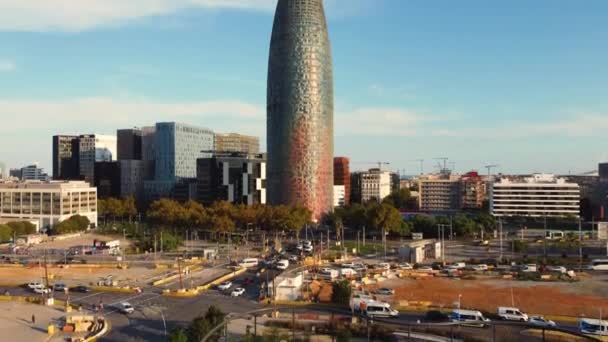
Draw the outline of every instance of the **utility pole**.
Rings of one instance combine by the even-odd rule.
[[[583,241],[582,240],[582,218],[579,218],[579,272],[583,271],[582,270],[582,263],[583,259],[582,246]]]
[[[363,226],[363,234],[362,239],[363,245],[365,248],[366,244],[366,233],[365,229],[366,230],[365,226]]]
[[[544,262],[546,265],[547,259],[547,220],[546,213],[545,211],[544,220],[544,227],[543,246],[543,254]]]
[[[503,260],[503,227],[501,218],[499,216],[499,259],[501,263]]]

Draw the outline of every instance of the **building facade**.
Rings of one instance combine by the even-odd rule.
[[[328,30],[322,0],[279,0],[276,8],[270,45],[267,92],[267,137],[268,159],[268,198],[270,204],[303,205],[312,211],[314,220],[319,220],[323,214],[333,210],[333,78],[332,63]]]
[[[104,199],[110,197],[119,198],[121,194],[121,173],[119,161],[109,161],[107,162],[95,162],[94,175],[94,186],[97,188],[98,198]]]
[[[455,211],[460,209],[460,180],[456,177],[442,176],[440,177],[431,177],[419,180],[418,188],[419,207],[421,211],[436,212]]]
[[[84,181],[58,181],[44,182],[38,181],[16,182],[9,181],[0,183],[0,218],[20,220],[38,220],[41,228],[49,228],[62,221],[76,215],[86,216],[91,223],[91,227],[97,227],[97,190]]]
[[[137,128],[131,129],[121,129],[117,130],[117,160],[142,160],[142,130]]]
[[[334,185],[333,188],[333,193],[334,207],[344,207],[346,202],[346,193],[345,186],[343,185]]]
[[[57,135],[52,137],[52,168],[53,166],[52,175],[54,180],[76,180],[80,179],[80,167],[79,163],[80,155],[80,141],[78,136],[68,135]]]
[[[490,206],[491,211],[494,216],[529,216],[533,217],[554,216],[573,216],[578,217],[580,209],[580,190],[578,184],[568,182],[564,179],[551,174],[535,174],[530,177],[518,177],[508,178],[504,177],[491,185]]]
[[[487,190],[486,184],[481,176],[477,172],[473,171],[462,175],[460,182],[460,209],[471,210],[481,209],[487,199],[486,188]]]
[[[245,135],[234,133],[215,133],[215,146],[214,150],[219,153],[226,152],[241,152],[251,154],[258,154],[260,149],[259,137]]]
[[[116,136],[93,134],[88,135],[79,135],[79,162],[80,176],[92,184],[94,181],[94,176],[95,162],[107,162],[116,160],[117,152],[117,140]]]
[[[0,162],[0,179],[4,179],[8,178],[9,173],[6,167],[6,164],[2,162]]]
[[[146,127],[142,127],[141,132],[142,130],[142,160],[147,161],[154,161],[156,157],[155,152],[155,140],[156,126],[148,126]]]
[[[350,195],[351,191],[350,180],[350,162],[348,158],[344,157],[335,157],[334,160],[334,206],[336,206],[336,201],[340,202],[340,200],[336,198],[335,186],[344,186],[344,195],[341,206],[348,206],[350,203]]]
[[[42,168],[39,168],[37,164],[33,164],[21,168],[20,177],[20,179],[24,181],[27,180],[39,180],[44,181],[49,180],[49,176],[46,174]]]
[[[210,158],[201,158],[197,160],[197,192],[198,200],[205,205],[209,205],[216,201],[228,201],[232,203],[249,205],[266,203],[266,155],[262,154],[256,154],[238,153],[219,153]]]
[[[366,203],[370,201],[380,202],[391,193],[391,177],[390,172],[376,168],[372,168],[367,171],[354,172],[351,176],[351,198],[352,202],[361,203]]]

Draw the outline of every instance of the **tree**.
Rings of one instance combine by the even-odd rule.
[[[336,341],[339,342],[350,342],[352,339],[352,335],[350,330],[348,329],[342,329],[338,331]]]
[[[152,223],[156,225],[167,225],[169,226],[178,224],[180,219],[186,216],[184,212],[185,211],[182,205],[176,201],[169,199],[163,198],[152,203],[149,208],[147,212],[147,219]]]
[[[6,223],[12,230],[15,235],[20,236],[25,235],[32,234],[36,232],[36,226],[30,222],[26,221],[15,221],[11,222]]]
[[[278,327],[274,326],[264,331],[263,339],[260,339],[264,342],[276,342],[289,341],[290,339],[289,335],[281,332]]]
[[[215,306],[211,305],[204,316],[200,316],[194,319],[187,330],[188,341],[201,341],[211,330],[219,325],[223,322],[225,318],[225,314],[219,309]],[[214,335],[214,339],[217,339],[220,333],[219,331],[218,333]]]
[[[4,224],[0,224],[0,242],[7,242],[12,240],[13,238],[13,231],[10,226]]]
[[[455,233],[459,236],[472,236],[475,234],[476,226],[475,221],[462,214],[457,214],[452,221],[454,233]]]
[[[417,205],[415,198],[411,197],[410,190],[406,188],[404,188],[397,191],[393,192],[382,201],[385,203],[393,206],[397,209],[416,209]]]
[[[346,208],[345,208],[343,212],[339,211],[343,217],[343,221],[347,227],[351,227],[357,229],[361,229],[366,223],[366,208],[360,204],[356,203]]]
[[[341,280],[343,281],[334,282],[332,285],[332,302],[338,304],[345,305],[349,304],[352,291],[349,280]]]
[[[173,329],[169,335],[168,340],[170,342],[188,342],[188,336],[184,330],[180,328],[175,328],[177,329]]]
[[[128,217],[129,218],[129,222],[131,222],[132,218],[137,215],[138,212],[134,196],[130,196],[122,200],[122,205],[123,215]]]
[[[90,223],[89,219],[85,216],[78,215],[74,215],[68,219],[61,222],[55,225],[53,230],[55,234],[66,234],[75,232],[79,232],[85,230],[89,227]]]
[[[377,229],[384,229],[390,232],[400,232],[402,225],[402,218],[400,212],[392,206],[385,203],[377,205],[373,205],[369,208],[368,213],[368,223],[370,227]]]
[[[424,215],[415,215],[410,221],[413,227],[413,231],[423,233],[427,237],[437,237],[437,230],[435,225],[436,223],[434,219],[430,216]]]

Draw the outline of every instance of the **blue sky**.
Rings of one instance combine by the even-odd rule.
[[[490,164],[501,164],[499,171],[510,173],[544,172],[575,173],[594,170],[598,161],[608,161],[608,45],[608,2],[602,0],[574,1],[548,0],[532,1],[326,0],[333,56],[335,85],[335,154],[351,157],[354,169],[370,167],[363,162],[391,161],[391,167],[412,175],[420,169],[415,159],[425,158],[425,171],[436,170],[436,157],[450,157],[459,173]],[[58,133],[113,133],[118,128],[148,125],[161,120],[179,121],[206,126],[217,131],[236,131],[260,136],[265,142],[265,82],[274,0],[44,0],[0,0],[0,160],[14,167],[37,161],[50,170],[51,136]]]

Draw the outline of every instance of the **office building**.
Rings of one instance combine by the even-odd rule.
[[[131,129],[121,129],[117,130],[117,160],[142,160],[142,130],[137,128]]]
[[[288,205],[301,204],[310,209],[314,220],[319,220],[323,214],[333,210],[333,80],[330,44],[322,0],[278,0],[271,37],[268,69],[267,102],[268,192],[269,203],[273,205],[284,204]]]
[[[156,157],[155,154],[155,138],[156,126],[149,126],[147,127],[142,127],[141,131],[142,133],[142,160],[147,161],[154,161]]]
[[[197,176],[197,158],[211,157],[211,153],[214,149],[214,134],[210,129],[180,123],[170,122],[156,123],[154,135],[154,155],[155,168],[154,172],[155,176],[153,181],[145,181],[144,186],[145,197],[147,201],[152,201],[162,197],[169,197],[173,195],[175,186],[181,179],[195,179]]]
[[[46,174],[42,168],[39,168],[37,164],[33,164],[21,168],[20,175],[20,180],[39,180],[44,181],[49,180],[49,176]]]
[[[20,169],[10,169],[9,172],[9,176],[10,178],[14,178],[18,180],[21,180],[22,176],[22,170]]]
[[[98,198],[103,199],[110,197],[117,198],[121,197],[121,173],[119,161],[105,161],[103,162],[95,162],[94,173],[94,185],[97,189]]]
[[[343,185],[334,185],[333,188],[333,193],[334,207],[344,207],[346,202],[346,193],[345,186]]]
[[[215,151],[220,153],[223,152],[241,152],[249,154],[255,154],[259,153],[260,148],[259,137],[245,135],[234,133],[215,133]]]
[[[498,181],[493,183],[491,187],[490,200],[490,205],[491,211],[494,216],[530,216],[534,217],[553,216],[573,216],[578,217],[580,208],[580,190],[578,184],[568,182],[564,179],[551,174],[535,174],[530,177],[503,177]]]
[[[257,154],[235,153],[216,153],[212,158],[201,158],[197,160],[197,192],[198,200],[205,205],[209,205],[216,201],[227,201],[237,204],[245,204],[249,205],[266,203],[266,154]]]
[[[52,137],[52,161],[53,173],[52,175],[54,180],[76,180],[81,179],[80,174],[80,166],[79,162],[80,156],[80,141],[78,136],[68,135],[57,135]]]
[[[117,152],[117,140],[116,136],[93,134],[87,135],[79,135],[79,158],[80,174],[84,179],[86,181],[92,184],[94,181],[94,176],[95,162],[107,162],[116,160]]]
[[[345,188],[343,190],[344,194],[341,206],[348,206],[350,203],[350,195],[351,191],[350,182],[350,172],[349,159],[345,157],[335,157],[334,160],[334,206],[336,206],[336,201],[341,202],[336,197],[335,186],[342,186]]]
[[[439,175],[430,175],[419,179],[418,186],[418,195],[419,207],[421,211],[434,212],[438,212],[455,211],[460,209],[460,181],[458,177],[445,174]]]
[[[6,164],[1,162],[0,163],[0,179],[4,179],[8,178],[9,174],[8,169],[7,171]]]
[[[84,181],[30,181],[24,182],[12,181],[0,182],[0,218],[4,219],[27,220],[38,220],[40,228],[48,228],[74,215],[86,216],[90,220],[92,228],[97,226],[97,190]]]
[[[134,197],[139,204],[144,200],[144,182],[149,181],[154,179],[154,161],[136,160],[119,160],[120,176],[120,197],[124,198],[129,197]]]
[[[372,168],[367,171],[354,172],[351,176],[351,201],[358,203],[366,203],[372,201],[380,202],[391,193],[391,179],[390,172],[376,168]]]

